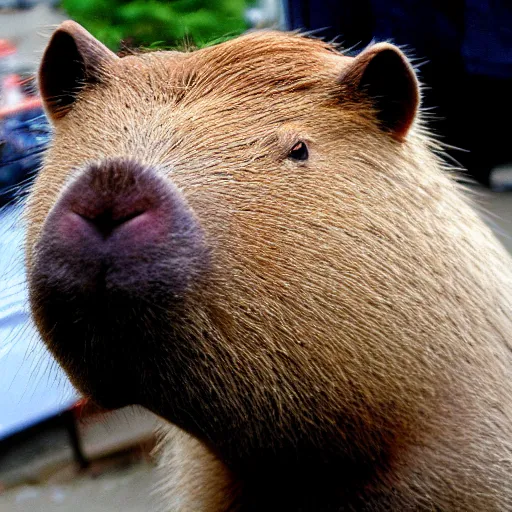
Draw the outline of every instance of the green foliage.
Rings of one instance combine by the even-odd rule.
[[[118,50],[122,41],[137,46],[148,46],[157,41],[163,45],[172,46],[179,46],[186,42],[199,47],[203,46],[213,39],[237,35],[248,28],[244,16],[248,0],[132,0],[62,0],[62,5],[72,19],[81,24],[97,38],[113,50]]]

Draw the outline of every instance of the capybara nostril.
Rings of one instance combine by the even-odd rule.
[[[98,231],[106,240],[117,228],[143,214],[145,212],[143,211],[136,210],[120,217],[116,216],[111,208],[105,210],[92,217],[80,216]]]

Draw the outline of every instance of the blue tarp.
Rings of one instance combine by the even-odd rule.
[[[30,319],[23,261],[23,229],[20,219],[20,209],[8,207],[0,211],[0,439],[54,415],[69,407],[77,400],[78,396],[63,372],[57,365],[42,343]]]

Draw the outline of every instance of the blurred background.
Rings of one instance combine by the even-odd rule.
[[[156,481],[153,452],[158,419],[141,409],[129,408],[116,411],[101,411],[82,400],[46,351],[30,322],[23,266],[23,228],[21,212],[26,191],[36,174],[51,134],[38,97],[34,76],[46,42],[54,29],[63,19],[75,19],[113,50],[122,54],[137,48],[200,47],[232,38],[250,29],[267,27],[311,32],[314,36],[338,42],[354,55],[372,41],[390,40],[401,46],[415,62],[423,85],[423,105],[435,136],[445,144],[453,166],[463,169],[461,177],[477,196],[484,216],[508,249],[512,251],[512,151],[511,134],[512,106],[512,3],[508,0],[314,0],[15,0],[0,0],[0,512],[33,511],[152,511],[158,503],[151,490]]]

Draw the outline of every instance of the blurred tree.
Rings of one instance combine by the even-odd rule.
[[[252,3],[246,0],[131,0],[62,0],[62,6],[73,19],[81,24],[97,38],[113,50],[118,50],[123,44],[131,46],[147,46],[157,42],[162,45],[179,46],[185,42],[200,47],[215,39],[236,36],[248,28],[244,15],[247,5]]]

